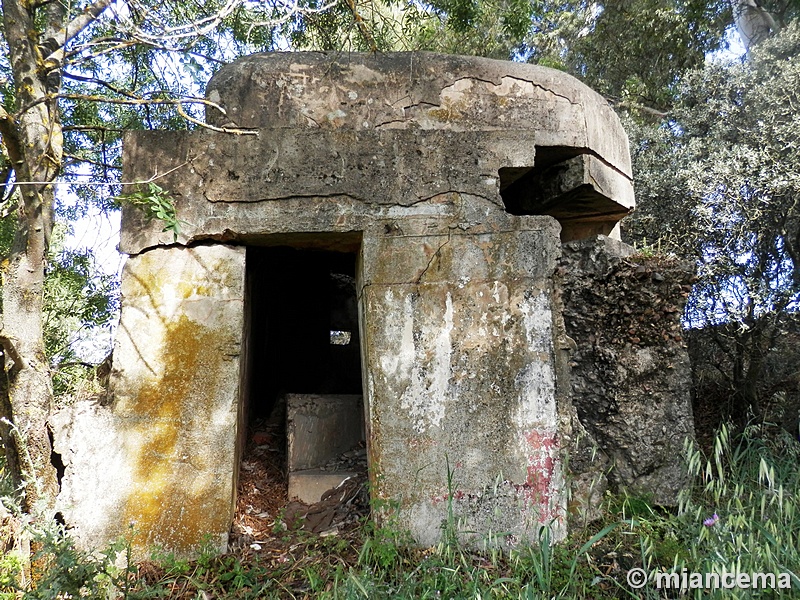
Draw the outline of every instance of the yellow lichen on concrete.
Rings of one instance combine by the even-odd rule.
[[[220,361],[214,354],[215,332],[182,316],[174,323],[167,326],[163,351],[164,371],[162,377],[143,386],[132,407],[137,414],[150,417],[138,425],[132,433],[143,441],[137,456],[135,474],[135,493],[128,500],[125,510],[124,522],[133,523],[141,542],[162,544],[177,550],[187,550],[201,541],[202,533],[228,528],[229,503],[215,494],[216,490],[209,488],[203,477],[203,457],[189,436],[192,429],[189,424],[198,419],[197,411],[202,408],[202,391],[216,388]]]
[[[183,553],[191,552],[209,533],[223,546],[232,516],[239,371],[238,357],[242,324],[244,263],[243,249],[218,246],[152,251],[135,258],[124,274],[123,292],[128,302],[128,312],[123,314],[121,344],[116,348],[124,353],[123,367],[114,384],[114,410],[119,422],[131,474],[120,501],[120,524],[132,527],[134,547],[145,552],[155,544]]]

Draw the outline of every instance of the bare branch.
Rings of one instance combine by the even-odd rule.
[[[72,80],[90,83],[94,83],[122,96],[126,96],[132,98],[137,98],[137,96],[131,92],[113,85],[106,81],[93,77],[79,75],[72,73],[64,72],[64,77]]]
[[[5,353],[14,363],[10,370],[12,373],[17,372],[27,365],[20,355],[16,348],[15,341],[10,337],[0,333],[0,345]]]
[[[138,45],[140,42],[135,41],[115,40],[106,38],[101,42],[95,42],[84,44],[71,50],[66,56],[65,60],[67,60],[72,67],[80,64],[129,47]],[[98,46],[104,46],[100,49],[85,55],[81,54],[88,48],[92,48]],[[74,57],[79,57],[79,60],[72,60]]]
[[[374,38],[365,23],[363,19],[359,13],[355,4],[355,0],[345,0],[346,3],[352,14],[357,27],[361,35],[370,47],[371,52],[376,53],[378,48]]]
[[[147,42],[163,42],[167,40],[175,41],[187,38],[207,35],[216,29],[240,4],[240,0],[227,0],[225,4],[212,15],[175,27],[163,27],[159,33],[154,35],[144,31],[129,17],[131,12],[139,12],[147,17],[153,12],[148,6],[140,5],[135,2],[130,2],[130,12],[121,14],[115,10],[117,18],[130,35],[136,39]],[[159,23],[158,18],[146,18],[148,25],[157,27]]]
[[[51,68],[57,67],[63,62],[65,55],[65,45],[85,29],[101,15],[111,4],[113,0],[97,0],[89,6],[79,15],[70,21],[63,30],[57,33],[55,37],[59,44],[56,48],[45,60],[45,65]]]
[[[61,362],[56,366],[56,370],[62,370],[66,368],[73,367],[83,367],[89,369],[96,369],[100,366],[98,365],[83,361],[69,361],[67,362]]]
[[[135,186],[151,183],[165,177],[171,173],[186,166],[189,162],[184,162],[163,173],[157,173],[146,180],[124,181],[115,182],[81,181],[53,181],[49,182],[29,181],[20,182],[16,185],[24,186],[33,185],[48,185],[57,186],[62,185],[69,186],[104,187]],[[0,324],[2,321],[0,313]],[[235,130],[230,133],[236,133]],[[257,132],[252,133],[257,135]]]
[[[117,128],[95,125],[74,125],[72,126],[65,126],[61,129],[66,132],[69,131],[80,131],[78,132],[87,131],[108,132],[119,133],[127,130],[123,128]]]
[[[73,159],[64,166],[69,166],[75,164],[88,164],[103,168],[104,169],[121,170],[121,166],[106,163],[71,154],[64,154],[65,158]]]
[[[224,115],[228,115],[223,107],[216,103],[207,99],[195,97],[177,98],[144,98],[135,96],[130,98],[111,98],[89,94],[81,94],[67,93],[65,94],[48,94],[24,106],[18,110],[16,114],[21,114],[42,103],[58,99],[81,100],[100,103],[137,106],[146,105],[154,106],[161,105],[168,105],[199,104],[211,107],[217,110]],[[242,130],[231,130],[232,133],[245,133],[252,130],[240,129]]]
[[[660,120],[666,119],[671,114],[668,112],[664,112],[642,104],[629,101],[616,101],[612,98],[606,98],[611,101],[611,102],[614,107],[630,109],[641,112],[654,117]]]
[[[136,40],[167,50],[183,50],[180,45],[187,41],[214,33],[231,14],[242,5],[242,0],[226,0],[223,6],[211,14],[177,26],[163,26],[168,21],[159,17],[157,9],[134,0],[129,0],[124,11],[117,11],[114,4],[111,9],[115,14],[122,30]],[[288,22],[301,14],[305,15],[325,12],[336,5],[337,0],[330,0],[321,6],[313,8],[301,8],[298,0],[277,0],[273,7],[281,16],[273,19],[253,20],[250,24],[250,31],[256,27],[269,27]],[[142,28],[142,23],[146,23],[147,29]],[[136,14],[136,19],[131,17]]]
[[[61,94],[57,96],[66,99],[73,99],[114,104],[131,105],[170,105],[175,106],[180,115],[188,121],[205,128],[220,132],[242,135],[259,135],[256,129],[225,127],[216,127],[193,118],[183,108],[184,104],[199,104],[212,107],[220,111],[223,115],[227,114],[223,107],[212,101],[201,98],[159,99],[135,98],[126,99],[118,98],[106,98],[98,96],[75,94]]]
[[[258,131],[253,129],[246,129],[226,127],[218,127],[205,123],[194,118],[184,111],[181,103],[177,103],[176,108],[179,114],[186,120],[206,129],[218,132],[240,135],[258,135]]]

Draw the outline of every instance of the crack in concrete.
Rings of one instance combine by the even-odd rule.
[[[502,80],[507,79],[519,82],[528,83],[534,87],[558,97],[566,100],[573,105],[580,105],[581,103],[569,97],[559,93],[535,81],[511,75],[502,75],[500,84],[493,81],[476,77],[464,77],[457,79],[451,84],[443,88],[442,92],[447,89],[455,86],[458,82],[467,80],[471,81],[484,83],[499,88],[502,84]]]
[[[431,257],[426,266],[422,272],[417,278],[415,282],[416,284],[420,284],[422,279],[432,266],[434,261],[439,257],[441,252],[443,248],[451,242],[451,232],[448,232],[447,238],[436,250]]]
[[[404,114],[403,118],[391,119],[374,125],[374,130],[379,130],[385,128],[386,126],[398,123],[405,124],[413,124],[413,120],[406,117],[404,113],[408,110],[415,109],[422,106],[427,106],[433,108],[441,107],[441,104],[437,104],[425,101],[421,101],[415,103],[404,105],[400,107]],[[407,95],[402,98],[389,105],[393,107],[398,103],[407,99],[411,100],[410,96]]]
[[[490,197],[470,191],[463,191],[456,189],[449,189],[444,191],[438,191],[430,195],[422,197],[418,196],[416,200],[406,203],[396,201],[392,202],[379,202],[361,197],[347,192],[312,194],[296,194],[271,198],[247,199],[234,199],[218,200],[209,198],[204,192],[203,196],[208,203],[221,205],[230,204],[255,204],[286,201],[308,199],[334,199],[338,198],[349,199],[369,207],[390,207],[411,208],[440,196],[449,194],[464,195],[480,198],[501,209],[503,207]]]
[[[488,196],[471,191],[467,192],[456,189],[449,189],[444,191],[438,192],[429,196],[424,197],[417,201],[411,204],[402,206],[415,206],[420,203],[425,202],[442,195],[454,194],[460,197],[467,196],[479,198],[488,202],[494,206],[504,210],[503,206]],[[463,201],[459,203],[463,213]]]
[[[508,75],[503,78],[513,79],[512,80],[525,82],[530,84],[537,88],[549,93],[557,97],[567,100],[570,104],[575,105],[579,105],[582,103],[575,101],[571,98],[562,94],[560,94],[534,81],[513,76]]]
[[[585,155],[589,155],[595,158],[609,168],[625,177],[629,181],[633,181],[632,177],[610,162],[601,155],[596,151],[592,149],[587,147],[588,148],[577,148],[580,152],[575,156]]]
[[[454,87],[461,81],[468,81],[482,83],[498,88],[501,86],[504,79],[530,84],[534,87],[539,89],[556,97],[564,99],[572,105],[581,105],[581,102],[574,100],[568,96],[559,93],[535,81],[511,75],[503,75],[499,82],[478,77],[463,77],[455,79],[453,82],[443,87],[440,92],[440,97],[447,90]],[[400,107],[403,111],[412,110],[425,106],[432,108],[443,108],[443,103],[436,103],[424,100],[412,103]],[[379,129],[384,128],[389,125],[400,123],[408,123],[410,119],[404,118],[398,118],[375,124],[375,129]],[[404,100],[412,98],[408,95],[388,104],[393,107]]]

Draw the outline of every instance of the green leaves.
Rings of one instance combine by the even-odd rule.
[[[176,210],[172,199],[165,190],[153,182],[140,185],[137,190],[117,197],[117,201],[129,203],[142,209],[147,218],[161,220],[165,225],[162,231],[172,231],[174,240],[177,241],[180,230],[181,221],[177,218]]]
[[[637,174],[637,193],[641,210],[627,225],[634,237],[664,241],[671,250],[697,258],[703,283],[727,289],[730,301],[733,294],[745,294],[745,302],[728,302],[732,311],[737,304],[745,312],[727,315],[728,319],[751,318],[770,310],[783,310],[800,292],[800,279],[795,257],[800,256],[800,213],[797,205],[800,198],[800,144],[800,124],[795,107],[800,106],[800,26],[792,25],[754,50],[749,62],[724,65],[712,65],[688,75],[680,84],[678,100],[672,113],[673,121],[656,128],[632,123],[629,132],[634,140],[633,157]]]
[[[119,285],[116,275],[102,273],[90,250],[63,250],[65,228],[59,224],[55,230],[51,245],[51,254],[44,284],[43,311],[44,346],[48,358],[53,368],[53,386],[56,397],[64,401],[91,382],[91,366],[83,363],[84,358],[76,344],[86,332],[109,328],[117,314],[119,303]],[[92,352],[102,351],[101,357],[110,350],[96,345]]]
[[[732,414],[741,421],[751,409],[756,415],[780,383],[768,369],[777,343],[795,315],[800,297],[800,123],[800,22],[788,24],[779,34],[754,47],[746,60],[712,65],[689,73],[675,86],[677,97],[668,122],[655,125],[630,120],[626,129],[631,137],[638,210],[623,226],[629,239],[657,241],[663,248],[691,259],[697,264],[698,281],[686,307],[685,320],[691,328],[704,328],[714,351],[699,353],[692,368],[722,374]]]
[[[549,39],[542,34],[531,39],[531,46],[539,48],[535,56],[559,57],[570,72],[578,76],[597,91],[628,104],[637,104],[661,111],[669,107],[674,97],[674,85],[682,73],[689,69],[702,66],[706,54],[721,45],[723,33],[731,18],[726,1],[701,2],[694,0],[625,0],[612,2],[588,3],[575,0],[566,3],[570,9],[553,15],[555,40],[551,36],[542,53],[541,42]],[[552,11],[555,3],[543,2]]]
[[[723,426],[715,437],[712,456],[706,456],[691,441],[687,446],[689,471],[695,480],[695,487],[682,494],[680,514],[676,520],[683,520],[690,526],[685,546],[689,550],[683,566],[694,572],[720,572],[738,567],[740,572],[778,573],[796,571],[800,563],[796,539],[800,526],[797,461],[800,445],[787,433],[768,425],[751,425],[738,435],[732,435],[728,426]],[[713,511],[715,518],[702,520]]]

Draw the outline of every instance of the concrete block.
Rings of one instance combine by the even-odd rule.
[[[287,399],[287,455],[288,469],[290,473],[324,466],[328,461],[349,450],[365,439],[362,400],[361,395],[332,395],[288,394]]]
[[[434,251],[427,270],[398,283],[395,275],[403,260],[395,260],[395,268],[376,270],[361,294],[369,421],[370,474],[374,495],[400,500],[398,520],[422,545],[437,543],[451,498],[456,516],[469,532],[505,532],[512,540],[533,539],[541,526],[552,526],[554,539],[562,535],[565,513],[555,386],[553,292],[549,279],[559,248],[558,229],[474,235],[454,234],[452,239],[392,236],[369,241],[377,246],[376,256],[412,257],[424,247],[441,248],[442,261]],[[457,248],[449,259],[445,247]],[[517,261],[511,257],[526,255],[529,259]]]
[[[134,550],[145,557],[154,544],[189,553],[208,534],[224,550],[233,514],[239,398],[239,360],[243,323],[244,277],[244,248],[217,246],[159,248],[127,260],[122,279],[123,308],[115,345],[110,385],[113,402],[109,407],[73,407],[54,421],[54,443],[66,467],[57,506],[81,546],[94,549],[119,536],[133,534]]]
[[[351,471],[324,471],[316,469],[290,472],[288,478],[288,496],[290,500],[296,499],[307,504],[313,504],[320,501],[322,494],[330,489],[335,488],[344,480],[349,477],[356,477],[358,473]]]

